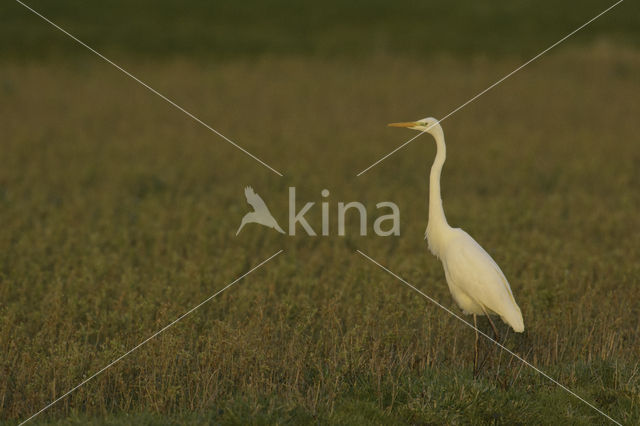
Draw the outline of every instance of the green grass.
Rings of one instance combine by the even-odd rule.
[[[513,54],[532,55],[547,47],[615,2],[603,0],[569,2],[521,0],[492,2],[491,6],[475,1],[446,2],[406,0],[390,2],[385,0],[349,1],[302,1],[280,0],[254,1],[218,1],[194,0],[182,2],[176,0],[136,1],[113,0],[88,4],[78,0],[55,1],[29,0],[28,4],[94,47],[111,55],[131,54],[140,57],[187,56],[213,62],[221,58],[267,54],[285,54],[335,56],[367,56],[374,52],[401,52],[424,55],[442,52],[461,54]],[[83,55],[87,54],[73,42],[16,2],[8,1],[0,4],[0,58],[24,59]],[[602,38],[613,39],[637,46],[639,42],[640,8],[637,2],[626,1],[573,38],[572,43],[587,43]]]
[[[283,254],[38,417],[36,423],[79,424],[413,423],[418,424],[601,424],[604,418],[531,370],[484,342],[480,348],[487,360],[481,377],[472,378],[474,332],[354,253],[361,249],[455,311],[439,262],[428,253],[423,236],[427,215],[428,169],[436,149],[428,138],[421,138],[358,179],[354,174],[413,135],[409,132],[385,127],[386,122],[444,115],[521,63],[516,57],[391,55],[382,52],[364,57],[263,56],[211,62],[188,58],[129,59],[128,69],[285,174],[278,177],[96,58],[67,57],[57,62],[6,60],[0,70],[1,147],[0,173],[0,421],[14,425],[281,248]],[[500,323],[505,344],[625,425],[640,422],[640,333],[638,287],[640,250],[634,231],[640,227],[640,154],[637,137],[640,53],[600,41],[586,47],[566,47],[543,58],[443,123],[449,146],[443,178],[443,199],[450,224],[464,227],[494,256],[511,282],[528,330],[516,336]],[[320,190],[331,190],[330,202],[360,200],[374,213],[377,201],[392,200],[401,207],[401,237],[360,237],[353,222],[346,237],[287,237],[253,225],[234,235],[247,206],[241,188],[252,184],[282,224],[287,214],[287,187],[297,186],[299,200],[321,202]],[[320,209],[308,216],[317,229]]]

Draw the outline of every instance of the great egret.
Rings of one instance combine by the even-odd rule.
[[[236,233],[237,236],[246,223],[256,223],[275,229],[279,232],[284,234],[285,233],[278,224],[277,222],[270,212],[262,198],[249,186],[245,188],[245,196],[249,204],[253,207],[254,211],[246,214],[242,219],[241,224]]]
[[[460,228],[453,228],[448,224],[443,209],[440,188],[441,171],[446,157],[446,146],[442,128],[437,119],[429,117],[415,122],[392,123],[388,126],[408,128],[429,133],[434,137],[437,147],[437,153],[430,172],[429,217],[425,237],[428,241],[429,250],[442,261],[448,286],[454,299],[465,314],[473,314],[476,330],[474,371],[477,367],[478,347],[477,315],[486,315],[498,339],[498,333],[489,315],[495,313],[516,332],[524,332],[524,325],[521,311],[515,300],[509,284],[500,268],[487,252],[468,234]]]

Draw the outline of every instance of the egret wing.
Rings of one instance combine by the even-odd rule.
[[[516,328],[512,322],[518,323],[517,317],[521,317],[520,310],[516,303],[512,292],[507,280],[499,267],[487,252],[470,236],[462,230],[458,230],[458,234],[451,241],[443,258],[450,283],[469,297],[486,308],[502,316],[504,320]]]

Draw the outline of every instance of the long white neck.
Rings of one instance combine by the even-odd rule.
[[[435,255],[439,257],[440,249],[445,237],[445,233],[451,229],[446,219],[443,209],[440,186],[440,180],[442,168],[446,158],[446,148],[443,131],[440,125],[436,123],[430,131],[435,139],[437,147],[437,151],[435,159],[431,168],[430,177],[429,208],[429,219],[426,234],[429,244],[429,248]]]

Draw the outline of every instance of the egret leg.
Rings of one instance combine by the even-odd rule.
[[[476,314],[473,314],[474,321],[475,335],[475,346],[474,367],[474,377],[477,375],[478,371],[478,346],[479,338],[477,324],[477,318]]]
[[[484,306],[482,306],[483,311],[489,321],[494,333],[496,342],[497,341],[499,341],[499,335],[497,329],[494,324]]]

